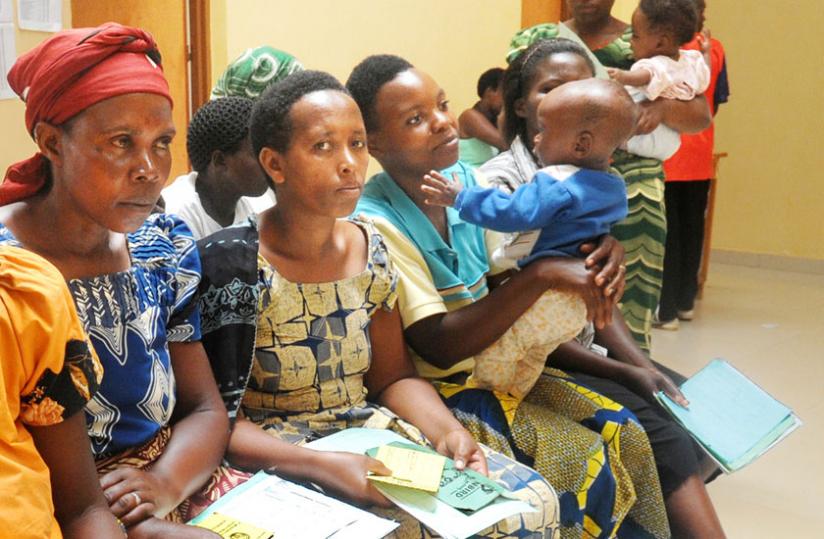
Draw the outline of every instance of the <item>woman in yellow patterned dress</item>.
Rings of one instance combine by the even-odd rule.
[[[432,445],[438,452],[454,459],[458,468],[468,467],[499,480],[538,510],[499,522],[481,536],[508,537],[555,536],[559,507],[553,490],[538,473],[497,453],[483,450],[448,410],[431,384],[418,377],[407,352],[395,303],[397,278],[382,239],[368,221],[342,219],[351,214],[363,188],[368,160],[365,127],[358,107],[338,81],[325,73],[307,71],[291,76],[264,93],[252,114],[251,135],[258,159],[277,190],[278,205],[260,215],[259,238],[253,226],[228,229],[202,240],[204,341],[230,414],[240,409],[227,454],[231,463],[250,470],[275,469],[284,476],[307,480],[351,502],[382,507],[379,513],[401,521],[398,537],[429,537],[431,533],[415,520],[397,510],[367,481],[367,472],[389,473],[379,461],[360,455],[338,452],[318,452],[301,446],[306,442],[349,427],[390,428],[411,440]]]

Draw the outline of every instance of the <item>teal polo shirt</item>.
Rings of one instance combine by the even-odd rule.
[[[454,208],[446,208],[448,235],[449,243],[445,242],[426,216],[386,172],[380,172],[367,182],[355,213],[384,218],[391,223],[417,247],[426,262],[435,284],[445,303],[468,299],[476,300],[487,294],[486,274],[489,270],[483,229],[475,225],[462,221]],[[472,170],[459,160],[455,165],[442,171],[443,175],[450,178],[454,172],[465,188],[474,187],[477,183]]]

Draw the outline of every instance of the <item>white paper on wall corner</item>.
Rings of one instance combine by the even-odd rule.
[[[7,77],[8,72],[13,65],[16,59],[16,52],[15,31],[13,23],[7,22],[0,24],[0,99],[17,99],[16,95],[8,84]]]
[[[0,0],[0,23],[9,23],[13,22],[13,5],[12,0]]]
[[[21,30],[28,30],[50,32],[56,32],[62,29],[62,5],[61,0],[17,0],[18,25]]]

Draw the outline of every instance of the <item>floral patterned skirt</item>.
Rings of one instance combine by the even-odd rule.
[[[601,538],[620,537],[665,538],[671,536],[652,451],[645,433],[631,412],[570,378],[563,372],[548,367],[529,394],[522,401],[500,393],[450,383],[436,382],[437,388],[457,417],[477,440],[537,470],[552,486],[558,494],[560,503],[561,538]]]

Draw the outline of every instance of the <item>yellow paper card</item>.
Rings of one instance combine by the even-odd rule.
[[[375,457],[393,472],[391,476],[369,475],[368,478],[373,481],[387,483],[417,489],[433,493],[438,491],[446,459],[440,455],[421,452],[387,445],[379,447]]]
[[[213,513],[195,525],[213,531],[219,535],[224,539],[271,539],[274,537],[272,533],[268,531],[219,513]]]

